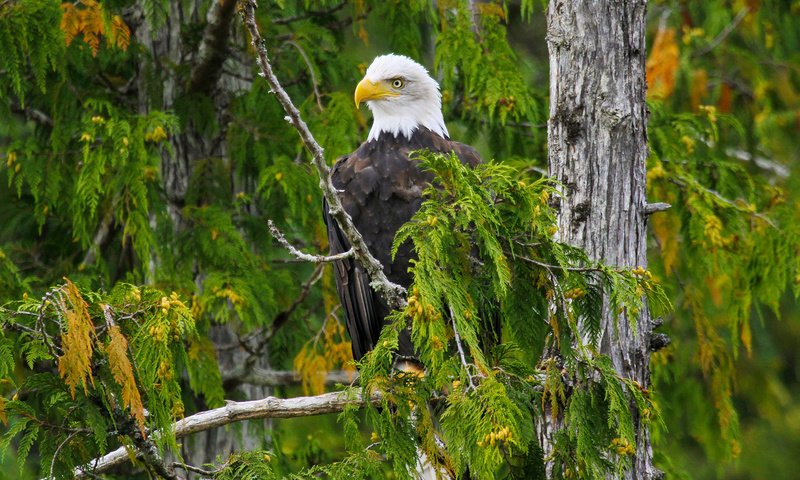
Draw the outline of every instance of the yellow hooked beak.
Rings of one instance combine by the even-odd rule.
[[[357,85],[354,96],[356,108],[358,108],[364,101],[375,100],[386,97],[398,96],[399,94],[391,89],[385,82],[381,81],[374,83],[365,78]]]

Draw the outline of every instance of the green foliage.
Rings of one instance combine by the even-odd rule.
[[[169,296],[151,288],[141,288],[119,283],[110,293],[80,292],[69,280],[65,285],[52,289],[41,299],[28,298],[0,311],[4,334],[0,344],[0,369],[14,398],[3,400],[1,418],[9,425],[0,442],[3,454],[16,438],[16,455],[21,466],[35,443],[38,456],[43,465],[53,465],[56,476],[67,476],[76,467],[148,430],[162,432],[148,438],[161,448],[177,448],[171,428],[172,423],[183,416],[179,365],[187,365],[193,348],[186,349],[184,341],[199,342],[193,319],[188,309],[174,292]],[[204,393],[210,401],[221,401],[221,379],[206,375],[197,393]],[[85,314],[93,333],[87,344],[71,333]],[[71,359],[68,355],[83,357],[89,370],[85,373],[73,371],[83,364]],[[77,389],[68,383],[70,375],[86,375]],[[213,357],[204,365],[217,370]],[[13,368],[17,370],[17,376],[8,375]]]
[[[544,478],[544,461],[552,462],[555,478],[613,477],[631,461],[635,414],[653,425],[658,465],[674,476],[737,478],[730,462],[741,450],[740,477],[778,478],[800,437],[795,385],[796,308],[787,305],[787,285],[800,294],[800,236],[794,167],[798,115],[797,52],[800,47],[797,6],[778,2],[654,2],[649,9],[654,40],[659,26],[672,33],[651,42],[649,200],[671,202],[672,210],[652,215],[652,268],[618,269],[588,261],[583,253],[554,241],[553,184],[537,179],[546,155],[547,80],[545,48],[544,2],[391,1],[281,0],[261,3],[258,20],[277,73],[332,162],[356,148],[366,135],[370,114],[352,107],[352,90],[372,56],[392,51],[418,59],[441,81],[446,118],[453,138],[474,144],[485,157],[503,159],[470,171],[448,156],[419,155],[437,179],[417,217],[400,232],[396,245],[410,241],[419,254],[408,310],[396,313],[373,354],[361,366],[362,388],[383,393],[381,405],[362,416],[352,409],[341,416],[340,430],[319,439],[308,426],[272,430],[261,451],[237,452],[215,478],[407,478],[420,450],[446,470],[484,478]],[[123,444],[134,447],[142,430],[162,429],[179,417],[242,395],[234,379],[217,367],[235,344],[248,349],[248,362],[267,357],[275,369],[290,369],[313,342],[316,368],[331,368],[350,347],[326,332],[341,330],[331,275],[297,263],[269,237],[265,219],[272,218],[296,246],[317,254],[327,249],[319,191],[303,148],[263,79],[252,77],[251,46],[237,25],[225,41],[226,60],[212,94],[191,90],[211,1],[69,2],[13,1],[0,3],[0,152],[8,181],[0,183],[0,374],[0,421],[7,422],[0,446],[30,478],[69,476],[71,468]],[[653,388],[618,377],[599,351],[601,310],[608,307],[635,328],[646,299],[654,317],[663,317],[673,345],[653,356]],[[392,371],[399,330],[409,324],[428,371],[423,378]],[[553,452],[544,455],[532,431],[535,423],[562,423]],[[165,451],[177,449],[168,431],[148,437]],[[81,333],[68,360],[62,348],[72,325]],[[211,341],[223,328],[231,331],[221,349]],[[80,286],[69,298],[63,276]]]
[[[33,76],[33,83],[40,92],[47,89],[46,77],[50,72],[62,70],[64,46],[63,33],[59,26],[61,18],[61,8],[57,2],[46,0],[32,0],[20,2],[5,2],[0,8],[0,43],[3,47],[3,54],[0,59],[0,69],[8,80],[0,82],[0,96],[5,98],[14,94],[23,106],[28,92],[29,75]]]
[[[374,416],[385,454],[406,467],[394,471],[401,476],[416,462],[415,442],[444,469],[462,475],[468,471],[473,478],[494,478],[537,449],[533,420],[548,410],[555,418],[563,411],[566,433],[553,453],[563,469],[583,470],[589,478],[600,478],[627,465],[629,452],[609,461],[606,451],[613,440],[635,444],[632,405],[647,422],[655,409],[642,387],[618,376],[607,358],[597,354],[602,311],[599,290],[607,293],[611,305],[634,323],[646,300],[661,312],[670,307],[663,291],[644,269],[622,270],[591,263],[582,252],[553,240],[555,217],[547,202],[556,189],[547,180],[530,180],[508,165],[492,163],[470,168],[461,164],[456,156],[419,153],[420,165],[436,175],[418,213],[398,232],[393,249],[410,240],[419,258],[413,263],[414,281],[406,310],[396,313],[392,326],[384,330],[379,346],[362,362],[361,381],[365,392],[376,390],[383,392],[382,413]],[[413,342],[426,369],[424,378],[406,374],[392,375],[392,350],[396,348],[399,329],[410,322]],[[514,286],[520,284],[533,285],[526,303],[543,306],[542,311],[521,308]],[[584,395],[566,394],[566,385],[581,381]],[[534,368],[540,353],[546,350],[559,353],[554,357]],[[502,338],[498,338],[495,322],[503,322]],[[436,446],[437,435],[447,447],[446,453]],[[439,412],[435,415],[425,406],[432,402]],[[400,419],[414,417],[412,425]]]
[[[760,381],[779,386],[786,374],[777,363],[770,367],[759,357],[778,355],[776,331],[789,329],[790,320],[775,321],[786,314],[787,288],[792,287],[797,299],[798,250],[796,194],[791,151],[796,141],[796,120],[798,85],[788,72],[797,68],[792,52],[800,43],[797,35],[796,6],[771,1],[756,5],[739,2],[709,2],[687,5],[681,16],[673,15],[661,27],[674,32],[674,65],[667,73],[674,77],[674,89],[651,103],[650,139],[651,153],[648,168],[649,198],[670,203],[674,208],[651,218],[657,249],[652,258],[655,276],[670,280],[666,289],[676,305],[675,315],[666,318],[673,345],[653,356],[654,382],[669,433],[657,432],[655,444],[664,449],[661,462],[670,475],[737,478],[733,461],[745,451],[765,451],[765,447],[741,441],[747,436],[739,410],[744,412],[792,406],[749,386],[754,373]],[[744,473],[761,462],[749,460],[738,464],[744,477],[761,475]],[[653,50],[650,61],[664,63],[663,52]],[[766,428],[763,419],[747,414],[750,423]],[[698,456],[709,457],[709,467],[698,468]],[[762,364],[762,371],[746,373],[749,364]],[[772,419],[772,429],[784,431],[784,422]],[[673,2],[662,2],[666,8],[684,8]]]

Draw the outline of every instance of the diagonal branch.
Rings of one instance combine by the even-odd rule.
[[[731,23],[724,28],[706,47],[694,53],[693,56],[698,57],[702,56],[710,52],[726,39],[731,34],[750,11],[749,7],[741,9]]]
[[[360,394],[345,391],[328,393],[311,397],[300,397],[285,399],[270,397],[258,400],[239,402],[230,401],[223,407],[198,413],[174,423],[172,427],[176,438],[182,438],[188,435],[246,420],[270,418],[288,418],[341,412],[347,406],[365,407],[368,402],[373,404],[380,401],[380,395],[376,393],[366,400]],[[101,473],[130,461],[131,457],[126,448],[122,447],[81,467],[75,469],[75,478],[84,478]],[[137,457],[142,452],[136,452]]]
[[[338,223],[351,246],[356,259],[365,270],[371,281],[371,286],[392,309],[403,308],[406,304],[404,288],[389,281],[383,271],[382,265],[369,251],[362,237],[353,224],[351,217],[344,210],[330,178],[330,170],[325,160],[323,148],[318,144],[295,106],[273,72],[264,43],[255,20],[256,0],[243,0],[241,11],[244,22],[252,37],[252,44],[256,50],[258,64],[261,70],[260,75],[265,78],[287,115],[286,119],[298,132],[305,146],[312,153],[312,163],[318,174],[320,181],[320,187],[329,206],[329,213]]]

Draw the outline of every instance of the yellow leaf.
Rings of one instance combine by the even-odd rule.
[[[692,81],[691,79],[690,98],[690,104],[693,111],[697,111],[707,91],[708,79],[707,71],[703,69],[696,69],[691,73]]]
[[[648,86],[648,96],[651,98],[660,98],[665,99],[669,97],[674,90],[676,73],[679,65],[679,47],[675,39],[675,30],[671,28],[659,29],[654,41],[650,56],[647,61],[646,67],[646,71]]]
[[[6,409],[5,408],[6,399],[4,396],[0,396],[0,420],[3,424],[3,425],[7,426],[8,422],[7,421]]]
[[[724,113],[728,113],[731,111],[731,107],[733,98],[733,91],[727,82],[723,82],[720,88],[720,94],[718,102],[718,108],[720,112]]]
[[[749,319],[745,318],[742,323],[740,334],[740,337],[743,344],[747,353],[748,357],[752,356],[752,334]]]
[[[130,44],[130,29],[120,16],[114,16],[111,25],[111,33],[110,37],[111,43],[125,52]]]
[[[657,239],[660,246],[665,272],[669,275],[676,264],[678,257],[678,233],[680,230],[680,218],[676,215],[665,212],[651,217],[653,226],[653,231]]]
[[[492,17],[492,16],[500,18],[502,20],[506,20],[506,15],[505,11],[501,5],[499,4],[488,2],[490,3],[477,2],[477,9],[480,16],[484,17]]]
[[[122,389],[122,395],[123,405],[129,408],[143,436],[146,434],[144,430],[145,424],[144,409],[140,394],[136,384],[131,362],[128,356],[128,343],[125,337],[121,332],[118,326],[112,325],[108,331],[110,340],[105,350],[108,357],[109,367],[116,382]]]
[[[78,35],[82,34],[84,42],[90,46],[93,56],[96,56],[99,51],[101,39],[106,33],[106,16],[100,3],[95,0],[83,0],[77,3],[66,2],[61,5],[63,12],[60,27],[65,34],[65,42],[68,47]],[[106,44],[126,51],[130,43],[130,30],[120,16],[113,16],[109,24],[110,31],[106,37]]]
[[[80,19],[78,13],[78,11],[73,3],[66,2],[61,5],[63,11],[60,28],[65,34],[65,42],[66,46],[69,46],[75,37],[81,32]]]
[[[58,301],[58,308],[66,323],[66,331],[62,333],[61,339],[63,355],[58,358],[58,369],[61,377],[69,387],[72,396],[74,399],[76,386],[83,385],[85,393],[87,389],[86,378],[94,385],[91,369],[91,361],[96,333],[88,311],[88,305],[80,294],[76,286],[69,280],[65,278],[66,284],[61,290],[61,295]]]

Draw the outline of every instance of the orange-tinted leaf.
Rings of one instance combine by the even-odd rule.
[[[679,48],[675,38],[675,30],[671,28],[660,29],[656,35],[650,56],[647,61],[646,68],[648,87],[648,96],[651,98],[668,98],[674,90],[676,73],[679,65]]]
[[[81,31],[80,18],[78,14],[78,11],[73,4],[68,2],[61,5],[63,12],[60,27],[65,34],[65,42],[68,47],[73,40]]]
[[[728,83],[723,82],[720,89],[720,96],[718,102],[718,108],[720,112],[724,113],[728,113],[731,111],[732,97],[732,90]]]
[[[705,69],[697,69],[692,72],[692,76],[690,94],[690,104],[693,111],[697,111],[702,103],[704,96],[706,95],[708,83],[708,75]]]
[[[66,278],[66,284],[61,290],[61,295],[57,306],[66,323],[66,330],[61,337],[63,355],[58,358],[58,367],[59,373],[69,387],[74,399],[76,385],[83,385],[85,392],[87,388],[86,378],[94,384],[91,369],[91,361],[96,333],[88,311],[88,305],[80,294],[76,286]]]
[[[653,231],[658,241],[660,247],[662,259],[664,264],[665,273],[670,274],[677,262],[679,249],[678,246],[678,233],[680,230],[680,218],[676,215],[667,213],[652,216]]]
[[[145,425],[144,408],[141,399],[140,393],[137,387],[131,363],[128,354],[128,344],[127,340],[120,330],[118,326],[112,325],[108,331],[110,341],[104,349],[108,357],[109,367],[115,380],[122,390],[122,395],[123,405],[129,407],[130,411],[137,423],[142,434],[145,434],[144,429]]]
[[[130,44],[130,29],[120,16],[114,16],[112,20],[111,29],[111,43],[125,52]]]

